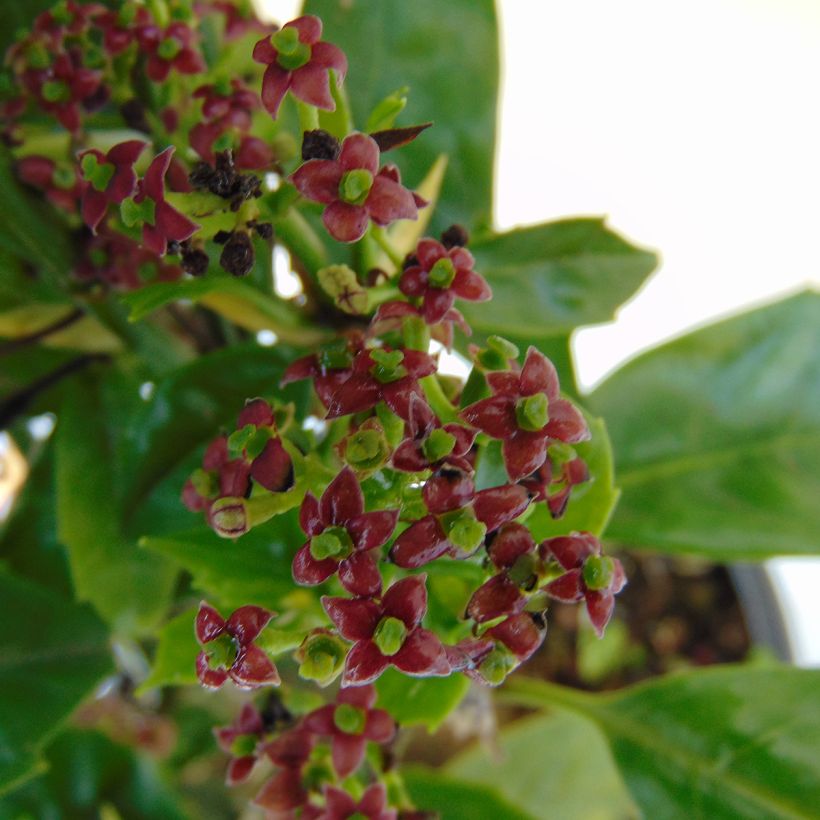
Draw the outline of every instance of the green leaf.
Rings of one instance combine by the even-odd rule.
[[[538,340],[567,334],[578,326],[603,322],[613,319],[616,308],[633,295],[657,265],[656,254],[635,247],[607,228],[601,218],[582,218],[547,223],[478,239],[469,246],[476,259],[476,268],[487,280],[493,291],[492,306],[465,304],[459,306],[474,329],[486,335],[494,334],[538,344]]]
[[[401,773],[409,794],[417,807],[436,812],[440,820],[505,820],[536,820],[536,816],[525,813],[503,798],[496,790],[485,785],[487,778],[486,771],[483,784],[462,782],[446,776],[438,771],[419,766],[402,768]]]
[[[0,794],[42,770],[38,753],[58,729],[60,724],[112,668],[105,627],[88,607],[67,602],[35,584],[0,571],[0,598],[5,612],[14,617],[0,635]]]
[[[368,2],[340,3],[336,0],[306,0],[304,12],[318,15],[324,22],[323,38],[343,48],[351,64],[344,84],[352,105],[355,124],[361,129],[375,106],[398,88],[409,85],[408,103],[399,124],[432,121],[436,124],[413,143],[388,154],[385,159],[400,165],[405,183],[416,186],[440,154],[447,154],[450,163],[430,233],[437,233],[456,221],[472,227],[491,224],[492,186],[498,82],[498,49],[495,10],[493,0],[453,0],[447,3],[425,0],[409,3],[398,0],[372,0]],[[469,48],[460,47],[467,37]]]
[[[488,772],[492,772],[492,781],[504,797],[536,817],[554,820],[625,820],[639,816],[615,765],[605,739],[595,725],[585,718],[568,712],[559,711],[514,722],[501,731],[492,750],[484,744],[476,744],[449,762],[446,767],[447,774],[469,783],[480,784],[487,781]]]
[[[198,680],[196,673],[196,658],[199,652],[199,646],[196,639],[194,626],[197,610],[189,609],[171,620],[160,629],[158,635],[158,642],[149,676],[140,684],[138,695],[159,686],[196,684]]]
[[[276,518],[268,524],[258,527],[235,541],[221,538],[206,528],[167,537],[145,537],[140,543],[146,550],[169,558],[192,574],[194,586],[209,596],[210,601],[221,608],[229,611],[245,604],[254,604],[273,609],[279,609],[288,595],[300,592],[294,586],[291,575],[292,555],[305,540],[298,524],[298,511],[294,510]],[[316,597],[305,591],[311,601]]]
[[[617,481],[624,494],[608,528],[608,536],[634,547],[703,554],[713,559],[749,559],[781,554],[803,554],[820,552],[820,355],[820,294],[808,292],[704,328],[642,355],[611,376],[586,400],[593,411],[606,417],[616,456]]]
[[[815,818],[820,800],[820,758],[817,740],[820,736],[820,702],[817,697],[820,672],[783,667],[742,667],[738,666],[683,673],[603,695],[593,695],[538,681],[516,679],[509,695],[519,703],[536,706],[561,705],[581,712],[596,722],[609,739],[614,756],[632,794],[648,818],[730,820],[738,818]]]
[[[405,726],[423,725],[431,732],[435,731],[446,718],[461,702],[469,689],[469,680],[461,674],[454,674],[445,678],[421,678],[409,677],[390,667],[376,682],[376,688],[378,695],[377,706],[387,710],[400,725]]]
[[[140,551],[135,543],[124,536],[121,526],[123,475],[121,471],[123,434],[130,431],[128,418],[139,398],[136,384],[109,368],[96,376],[88,373],[65,384],[56,437],[57,526],[59,539],[67,547],[74,589],[78,599],[91,602],[116,632],[131,634],[147,629],[161,617],[169,602],[176,573],[172,565]]]

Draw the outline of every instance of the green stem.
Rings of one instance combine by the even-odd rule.
[[[300,129],[302,133],[309,131],[319,129],[319,113],[316,107],[305,103],[299,100],[296,100],[297,111]]]
[[[377,243],[390,259],[399,271],[402,266],[404,257],[397,251],[390,241],[384,228],[378,225],[372,224],[370,233]]]
[[[496,696],[500,701],[515,705],[540,709],[554,705],[589,715],[593,705],[593,701],[606,697],[606,695],[593,695],[579,690],[542,680],[535,680],[518,677],[511,677],[502,688],[497,691]]]
[[[446,397],[439,382],[435,375],[431,375],[421,379],[420,382],[424,390],[427,399],[430,405],[436,414],[443,423],[449,423],[457,420],[458,414],[457,410]]]
[[[273,218],[273,223],[277,238],[291,253],[299,259],[306,270],[314,276],[320,268],[324,267],[328,264],[327,253],[324,245],[319,237],[301,213],[292,207],[285,215]]]

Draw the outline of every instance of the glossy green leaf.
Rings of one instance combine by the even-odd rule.
[[[537,818],[548,820],[625,820],[639,817],[638,812],[613,761],[605,739],[596,726],[587,719],[571,713],[560,711],[514,722],[501,731],[492,748],[478,742],[446,765],[447,774],[466,782],[481,784],[488,781],[488,773],[492,772],[491,780],[505,798]]]
[[[61,600],[40,586],[0,571],[0,596],[4,610],[12,620],[0,636],[0,794],[42,770],[38,757],[44,745],[54,734],[62,722],[112,668],[105,628],[89,607]]]
[[[820,672],[783,667],[749,667],[733,666],[678,674],[605,695],[592,695],[546,683],[518,678],[511,686],[510,696],[520,703],[541,707],[558,705],[577,710],[597,723],[609,740],[616,761],[631,792],[647,818],[731,820],[738,818],[815,818],[820,801],[820,701],[817,696]]]
[[[617,482],[624,492],[607,531],[609,536],[633,547],[705,554],[711,558],[746,559],[780,554],[820,552],[820,356],[820,294],[808,292],[704,328],[642,355],[611,376],[586,399],[592,410],[606,418],[616,455]]]
[[[0,807],[0,820],[20,820],[24,818],[65,818],[116,817],[125,820],[149,820],[160,817],[164,820],[184,820],[188,815],[181,807],[179,799],[166,784],[159,764],[147,755],[137,753],[95,731],[73,729],[65,732],[46,750],[45,760],[49,768],[45,775],[16,792]]]
[[[493,291],[492,305],[466,304],[460,306],[469,323],[480,333],[507,336],[538,345],[538,340],[567,334],[578,326],[611,320],[617,308],[635,293],[656,266],[657,258],[654,253],[635,247],[607,228],[603,220],[598,218],[582,218],[546,223],[478,239],[469,246],[476,259],[476,268],[487,280]]]
[[[298,512],[294,510],[258,527],[235,541],[221,538],[205,527],[175,536],[155,538],[146,536],[140,543],[145,549],[146,558],[161,555],[169,558],[192,574],[195,587],[207,596],[211,603],[228,610],[247,604],[254,604],[274,609],[280,608],[285,597],[297,591],[291,576],[291,557],[304,541],[304,535],[298,527]],[[179,515],[195,517],[183,510]],[[315,597],[306,591],[311,600]]]
[[[136,385],[109,368],[99,374],[87,373],[65,385],[56,436],[57,534],[67,549],[75,592],[78,599],[91,602],[106,621],[118,632],[133,634],[149,628],[162,616],[170,599],[176,571],[170,563],[142,551],[122,533],[121,521],[123,480],[122,467],[123,434],[130,431],[128,417],[139,398]]]
[[[432,120],[435,125],[409,145],[388,153],[384,160],[399,164],[406,184],[418,185],[440,153],[448,156],[448,168],[431,231],[434,235],[456,221],[471,227],[491,224],[492,186],[498,82],[498,54],[496,18],[493,0],[453,0],[447,3],[425,0],[409,3],[398,0],[369,0],[365,2],[341,3],[336,0],[306,0],[305,11],[323,18],[324,38],[344,49],[350,64],[344,87],[352,103],[355,125],[362,129],[373,108],[384,98],[402,86],[409,85],[408,102],[396,125],[409,125]],[[466,35],[470,48],[462,48]]]
[[[197,684],[197,678],[195,666],[197,654],[200,650],[195,634],[194,626],[197,608],[187,610],[169,621],[158,631],[158,642],[155,650],[150,674],[140,685],[138,692],[141,693],[160,686]]]
[[[443,774],[439,771],[419,766],[403,768],[401,773],[410,796],[418,808],[435,812],[441,820],[515,820],[538,820],[535,816],[524,812],[503,798],[498,791],[486,785],[488,778],[486,771],[482,784],[470,783],[456,780]]]
[[[455,674],[445,678],[417,678],[407,676],[390,667],[376,682],[378,697],[377,705],[387,710],[400,725],[405,726],[423,725],[432,733],[461,702],[469,689],[469,680],[461,674]]]

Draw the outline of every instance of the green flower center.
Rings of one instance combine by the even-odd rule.
[[[134,227],[146,223],[151,225],[155,225],[155,202],[151,199],[147,197],[138,204],[133,198],[127,198],[123,200],[120,206],[121,217],[126,227]]]
[[[157,48],[157,55],[162,59],[168,61],[172,60],[178,55],[181,50],[181,46],[178,40],[172,37],[167,37],[160,42]]]
[[[614,569],[614,563],[613,559],[607,556],[592,555],[585,561],[582,572],[584,582],[587,588],[594,591],[605,589],[611,585]]]
[[[342,559],[351,553],[353,548],[352,540],[346,530],[341,527],[329,527],[321,533],[312,537],[310,544],[311,555],[317,560],[322,560],[328,558]]]
[[[366,721],[366,714],[364,710],[349,704],[339,704],[334,711],[333,721],[336,727],[341,731],[350,735],[360,735],[364,729]]]
[[[319,366],[323,369],[347,369],[352,363],[352,357],[346,341],[342,339],[337,342],[331,343],[326,345],[321,348],[317,356]]]
[[[300,662],[299,674],[302,678],[316,681],[321,685],[327,685],[340,671],[346,655],[346,647],[338,637],[322,633],[309,636],[299,649],[296,656]]]
[[[261,454],[272,435],[272,430],[267,427],[258,427],[252,424],[248,424],[241,429],[233,432],[228,439],[228,445],[229,455],[234,459],[246,454],[251,461]]]
[[[453,450],[455,446],[456,440],[455,436],[442,429],[434,429],[429,435],[422,445],[422,450],[426,458],[431,462],[435,462],[448,456]]]
[[[400,650],[404,643],[407,633],[406,625],[400,620],[394,617],[385,617],[379,623],[374,633],[373,639],[383,656],[391,656],[396,654]]]
[[[342,201],[349,204],[360,205],[364,203],[371,189],[373,182],[373,176],[367,169],[355,169],[345,173],[341,179],[338,190],[339,196]]]
[[[404,359],[404,354],[399,350],[389,351],[381,349],[376,349],[370,352],[371,359],[376,363],[370,369],[371,374],[381,383],[389,383],[400,379],[407,376],[408,372],[406,368],[402,363]]]
[[[475,518],[471,509],[464,509],[443,516],[441,520],[450,541],[461,550],[468,553],[475,551],[481,544],[486,533],[486,526]]]
[[[444,257],[435,262],[428,275],[428,281],[431,286],[436,288],[443,289],[448,288],[452,283],[455,277],[456,273],[454,265],[449,257]]]
[[[52,177],[53,184],[57,187],[64,190],[70,190],[74,187],[76,177],[73,169],[63,166],[58,166],[55,170]]]
[[[357,431],[349,437],[345,451],[345,458],[352,466],[367,469],[377,467],[386,460],[389,448],[383,433],[374,429],[364,429]]]
[[[523,430],[535,432],[542,430],[549,420],[548,399],[545,393],[538,393],[522,398],[517,402],[515,410],[518,426]]]
[[[509,650],[502,645],[497,645],[479,666],[479,671],[482,677],[491,685],[500,685],[505,679],[515,668],[517,664],[515,658]]]
[[[42,85],[41,92],[43,99],[50,103],[67,102],[71,99],[71,92],[68,85],[65,82],[57,80],[51,80],[46,82]]]
[[[235,661],[237,654],[237,649],[235,641],[227,633],[223,633],[207,644],[206,649],[208,666],[213,670],[224,669],[229,669]]]
[[[236,737],[230,747],[230,753],[235,757],[243,757],[252,755],[255,752],[258,740],[257,736],[252,734],[244,734]]]
[[[311,57],[311,47],[300,40],[298,30],[292,26],[283,28],[272,36],[271,40],[277,52],[277,62],[283,69],[291,71],[299,68],[308,63]]]
[[[479,361],[487,370],[507,370],[509,359],[517,359],[519,352],[518,348],[512,343],[501,337],[493,335],[487,338],[487,343],[488,347],[480,352],[478,356]]]

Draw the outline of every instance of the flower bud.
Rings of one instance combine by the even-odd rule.
[[[306,637],[295,654],[295,658],[300,664],[298,672],[303,679],[313,680],[320,686],[324,687],[328,685],[341,673],[347,653],[347,646],[342,639],[329,630],[323,629],[316,629]]]
[[[225,497],[219,499],[212,505],[208,514],[210,525],[219,536],[226,538],[236,538],[246,533],[249,529],[248,518],[245,499],[233,497]]]
[[[391,450],[384,432],[380,425],[374,420],[369,420],[365,424],[345,439],[343,446],[343,455],[348,464],[358,472],[371,472],[377,470],[386,463],[390,455]]]
[[[360,284],[354,271],[346,265],[331,265],[321,269],[317,273],[318,280],[325,293],[333,299],[334,303],[339,309],[348,314],[357,315],[366,313],[368,308],[368,294],[365,288]]]

